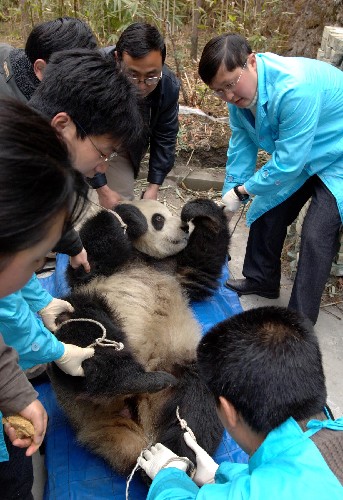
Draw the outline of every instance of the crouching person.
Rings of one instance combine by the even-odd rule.
[[[233,438],[250,457],[248,465],[225,462],[219,466],[186,432],[184,438],[187,444],[196,453],[197,468],[192,480],[186,473],[189,468],[188,458],[178,457],[170,450],[159,443],[143,453],[137,462],[153,480],[147,499],[203,499],[306,500],[343,498],[343,417],[333,421],[326,406],[326,391],[320,349],[311,324],[296,313],[278,307],[263,307],[244,312],[220,323],[211,329],[200,342],[198,349],[198,362],[201,376],[216,397],[218,413],[223,424]]]

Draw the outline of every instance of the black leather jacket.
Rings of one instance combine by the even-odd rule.
[[[175,154],[176,140],[179,127],[178,120],[178,104],[180,84],[178,79],[168,67],[164,64],[162,72],[162,78],[156,88],[144,99],[143,112],[148,128],[148,134],[142,139],[128,152],[134,169],[134,177],[136,178],[138,174],[141,161],[150,145],[150,152],[148,176],[148,182],[161,185],[167,175],[173,167],[175,159]],[[106,184],[106,174],[98,173],[92,179],[88,179],[91,186],[96,189]],[[114,52],[115,47],[109,47],[103,50],[107,53]]]

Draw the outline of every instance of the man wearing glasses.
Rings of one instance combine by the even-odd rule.
[[[82,173],[85,177],[90,178],[99,173],[104,173],[121,148],[130,149],[134,138],[139,137],[143,127],[143,123],[135,88],[123,73],[119,71],[112,57],[101,54],[98,50],[74,49],[53,54],[44,72],[44,77],[30,101],[30,105],[48,119],[66,145],[74,168]],[[79,236],[74,230],[69,230],[54,250],[71,255],[83,255],[82,266],[89,272],[89,264]]]
[[[246,217],[250,229],[243,269],[245,279],[227,280],[227,286],[241,295],[254,294],[269,298],[279,298],[281,271],[280,259],[287,228],[296,218],[304,204],[312,198],[303,225],[298,267],[288,307],[306,315],[315,323],[318,316],[321,298],[338,246],[338,239],[343,217],[343,72],[325,62],[297,57],[282,57],[273,53],[254,54],[244,37],[234,34],[225,34],[214,38],[204,47],[199,66],[200,77],[217,96],[228,103],[231,131],[223,194],[223,200],[229,213],[237,211],[243,201],[255,196]],[[260,169],[255,172],[258,148],[268,152],[272,156]]]
[[[109,167],[106,174],[98,174],[89,181],[90,185],[97,191],[101,205],[108,208],[112,208],[122,199],[134,199],[134,181],[138,174],[141,161],[149,147],[150,151],[148,175],[148,185],[142,197],[146,199],[157,199],[159,187],[174,165],[176,140],[178,129],[178,112],[179,82],[175,76],[165,64],[166,50],[163,38],[155,26],[144,23],[133,23],[121,35],[116,46],[105,48],[105,52],[113,54],[119,64],[120,68],[135,85],[143,99],[142,103],[145,126],[145,135],[137,140],[129,150],[121,149],[116,157],[109,162]]]

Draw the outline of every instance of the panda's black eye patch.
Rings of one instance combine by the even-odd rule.
[[[154,228],[159,231],[163,229],[165,221],[165,217],[162,215],[157,213],[153,215],[151,221]]]

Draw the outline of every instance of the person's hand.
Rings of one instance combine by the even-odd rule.
[[[96,190],[98,195],[100,205],[105,208],[110,209],[112,209],[118,205],[122,199],[122,198],[120,194],[112,190],[107,186],[109,185],[104,185]]]
[[[84,360],[94,356],[94,348],[90,347],[82,348],[72,344],[64,344],[65,350],[63,355],[58,359],[54,361],[59,368],[67,374],[74,376],[84,376],[84,371],[81,365]]]
[[[144,192],[142,196],[143,199],[157,200],[160,185],[156,184],[149,184]]]
[[[56,319],[59,314],[66,311],[69,312],[73,312],[74,310],[73,306],[68,302],[64,300],[54,298],[49,304],[38,312],[41,317],[44,324],[46,328],[53,332],[58,328],[55,322]]]
[[[15,429],[8,423],[4,424],[4,429],[9,438],[14,446],[21,448],[27,448],[26,452],[26,456],[30,456],[38,450],[43,441],[46,430],[48,418],[45,410],[40,401],[36,400],[18,413],[29,420],[30,420],[34,428],[34,433],[33,437],[17,438]]]
[[[194,482],[199,486],[210,483],[213,483],[214,481],[215,474],[219,466],[208,454],[203,448],[198,445],[188,432],[184,432],[184,439],[187,445],[193,450],[196,455],[197,466],[195,475],[193,478]]]
[[[225,209],[223,210],[230,212],[234,212],[238,211],[240,207],[242,202],[241,201],[238,197],[234,191],[234,189],[231,189],[223,196],[222,201],[225,205]]]
[[[152,480],[162,468],[175,467],[186,472],[188,465],[186,461],[180,460],[178,456],[169,449],[162,444],[158,442],[155,446],[151,446],[151,448],[143,451],[143,456],[140,456],[137,461],[138,465],[142,468]]]
[[[90,264],[89,264],[86,250],[83,248],[80,253],[74,256],[70,256],[70,263],[71,267],[75,269],[81,266],[81,264],[84,268],[85,272],[90,272]]]

